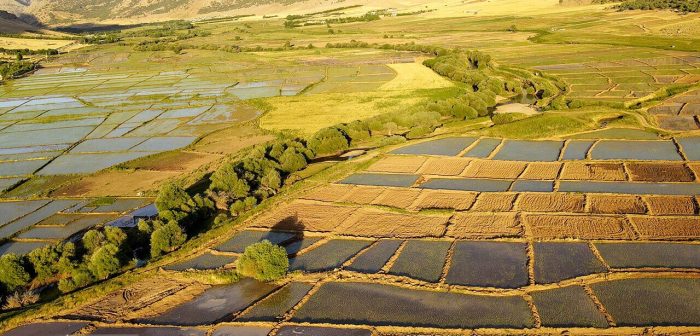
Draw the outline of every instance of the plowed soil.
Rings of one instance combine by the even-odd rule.
[[[392,156],[394,155],[383,158],[367,169],[368,171],[373,172],[403,173],[414,173],[425,163],[426,159],[425,157],[415,156]]]
[[[430,190],[425,190],[417,202],[414,206],[414,210],[433,209],[444,209],[467,210],[473,205],[476,199],[477,193],[469,192],[452,191]]]
[[[524,211],[541,212],[583,212],[585,208],[585,196],[581,194],[553,193],[527,193],[520,196],[517,203],[518,210]]]
[[[515,199],[517,195],[516,193],[482,193],[478,196],[477,200],[472,209],[473,211],[490,212],[497,212],[508,211],[512,210]]]
[[[417,199],[421,193],[421,189],[399,188],[389,188],[384,191],[381,195],[372,202],[373,205],[380,205],[394,207],[404,209],[408,209]]]
[[[384,187],[368,186],[364,186],[358,185],[353,188],[350,192],[340,199],[340,201],[344,202],[360,204],[369,204],[376,199],[383,193],[386,188]]]
[[[430,216],[414,214],[400,214],[374,209],[360,209],[352,216],[335,230],[336,234],[368,237],[389,238],[406,238],[429,237],[437,237],[442,236],[450,216]]]
[[[481,178],[496,178],[513,179],[518,177],[524,170],[527,164],[523,162],[495,161],[477,160],[479,161],[473,161],[467,168],[462,176],[466,177]]]
[[[646,207],[641,197],[628,195],[614,195],[588,194],[589,211],[593,213],[604,214],[642,214],[646,213]]]
[[[430,158],[425,164],[421,170],[421,173],[425,175],[457,176],[461,174],[469,164],[471,160],[463,158]]]
[[[639,216],[634,216],[629,218],[637,229],[642,239],[662,240],[666,239],[671,240],[694,240],[700,238],[700,217],[695,216],[681,217],[661,217]]]
[[[625,181],[626,179],[623,165],[616,163],[593,163],[570,162],[565,163],[560,178],[564,180],[583,180],[606,181]]]
[[[627,168],[632,181],[653,182],[691,182],[695,180],[695,178],[690,170],[683,163],[628,163]]]
[[[508,237],[513,237],[522,236],[523,230],[515,213],[473,213],[457,213],[451,220],[452,224],[449,228],[448,235],[455,238],[485,238]]]
[[[523,174],[519,177],[523,179],[546,180],[552,180],[556,179],[561,169],[562,164],[558,162],[535,162],[529,163]]]
[[[272,228],[281,230],[308,231],[313,231],[328,232],[332,231],[353,213],[358,207],[322,204],[304,203],[298,201],[278,208],[268,215],[255,222],[252,226],[257,227]]]
[[[623,217],[602,216],[588,215],[584,216],[568,215],[525,215],[525,222],[530,226],[535,238],[548,239],[561,239],[565,238],[586,239],[632,239],[634,236],[632,230],[625,221]]]
[[[330,184],[313,190],[308,194],[302,197],[305,199],[329,202],[336,202],[340,200],[344,197],[350,194],[354,186],[350,185],[336,184]]]
[[[689,196],[649,196],[645,198],[648,205],[650,214],[655,215],[692,215],[696,213],[696,207],[694,198]]]

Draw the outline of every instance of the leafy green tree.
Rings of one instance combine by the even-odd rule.
[[[233,203],[230,208],[230,211],[233,216],[238,216],[245,212],[250,210],[257,205],[257,199],[254,197],[246,197],[245,199],[239,200]]]
[[[6,291],[11,292],[15,291],[18,288],[26,286],[32,278],[25,268],[23,264],[22,258],[14,254],[5,254],[0,257],[0,283]]]
[[[191,199],[189,195],[184,189],[174,183],[167,183],[160,189],[158,195],[156,199],[155,204],[159,212],[163,212],[169,210],[181,210],[183,205],[187,204]]]
[[[210,189],[222,192],[229,194],[231,198],[241,198],[247,196],[251,189],[251,187],[246,180],[240,178],[236,171],[233,163],[229,163],[224,165],[215,171],[210,178],[211,182]]]
[[[84,265],[80,265],[69,272],[69,276],[61,279],[58,285],[60,291],[64,293],[72,291],[81,288],[85,287],[94,282],[95,278],[92,273],[88,267]]]
[[[289,267],[289,262],[286,250],[282,247],[273,244],[266,240],[250,245],[245,250],[242,256],[238,259],[237,270],[241,275],[254,278],[260,281],[273,281],[285,276]]]
[[[348,138],[337,128],[333,127],[329,127],[319,131],[308,141],[308,147],[317,155],[321,155],[332,154],[349,148]]]
[[[300,170],[307,166],[307,162],[305,156],[298,152],[293,148],[289,148],[280,156],[279,160],[282,170],[287,173],[292,173]]]
[[[48,245],[41,248],[33,250],[28,256],[29,260],[33,267],[38,279],[43,280],[53,277],[58,271],[59,260],[61,256],[61,253],[56,245]]]
[[[282,179],[280,173],[275,169],[269,169],[262,178],[260,182],[262,188],[271,191],[273,194],[282,187]]]
[[[108,226],[104,228],[105,237],[108,242],[116,246],[120,246],[125,243],[128,237],[126,233],[122,229],[115,227]]]
[[[105,234],[96,229],[92,229],[87,232],[83,235],[82,241],[83,247],[87,250],[90,255],[105,243],[106,239]]]
[[[157,257],[165,253],[171,252],[184,243],[187,237],[182,228],[175,222],[172,221],[153,231],[151,238],[151,257]]]
[[[116,273],[121,269],[121,263],[118,257],[119,248],[113,244],[108,243],[95,251],[89,259],[88,268],[93,275],[98,279],[103,280]]]

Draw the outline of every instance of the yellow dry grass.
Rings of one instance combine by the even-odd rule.
[[[531,228],[534,238],[541,239],[563,239],[567,238],[580,239],[619,239],[628,240],[634,237],[632,229],[628,225],[622,216],[571,215],[539,215],[529,214],[524,216],[526,222]]]
[[[604,214],[642,214],[646,213],[646,207],[640,196],[626,195],[610,195],[592,194],[588,196],[589,208],[590,212]]]
[[[526,166],[526,163],[522,162],[501,161],[481,160],[476,160],[471,163],[461,176],[472,178],[511,178],[509,179],[517,178],[522,173]]]
[[[381,195],[374,200],[371,204],[376,205],[386,206],[404,209],[408,209],[417,199],[421,193],[421,190],[412,188],[389,188],[384,191]]]
[[[415,214],[401,214],[389,212],[377,209],[360,209],[334,231],[336,234],[369,237],[388,238],[407,238],[430,237],[439,237],[443,235],[449,219],[449,215],[440,215],[430,216]]]
[[[414,173],[423,165],[426,160],[426,157],[414,156],[399,156],[391,155],[381,159],[368,168],[367,171],[374,172],[403,173]]]
[[[449,228],[448,232],[448,236],[456,238],[485,238],[508,237],[514,237],[522,235],[523,230],[518,221],[515,213],[478,213],[469,212],[465,213],[457,213],[451,220],[452,224]]]
[[[553,193],[524,193],[526,194],[521,194],[517,202],[518,210],[536,212],[583,212],[585,209],[585,196],[581,194]]]
[[[515,193],[481,193],[478,198],[471,210],[473,211],[488,212],[493,212],[508,211],[512,210],[517,194]]]
[[[623,165],[616,163],[592,163],[570,162],[564,164],[560,178],[566,180],[582,180],[605,181],[625,181],[626,179]]]
[[[330,184],[315,189],[310,192],[302,197],[304,199],[320,201],[331,202],[336,202],[349,194],[355,186],[350,185],[336,184]]]
[[[10,49],[28,49],[32,50],[47,49],[60,49],[72,44],[76,42],[72,40],[35,39],[12,38],[8,37],[0,37],[0,44],[3,48]]]
[[[477,194],[472,192],[457,191],[425,190],[414,205],[414,210],[433,209],[445,209],[466,210],[470,208],[476,199]]]
[[[423,167],[420,172],[425,175],[457,176],[461,174],[465,169],[471,160],[463,158],[430,158]]]
[[[650,214],[655,215],[692,215],[696,213],[695,201],[693,197],[687,196],[647,196],[645,199],[649,209]]]
[[[630,216],[630,219],[640,235],[641,239],[662,240],[666,239],[673,240],[694,240],[700,238],[700,217],[695,216],[679,217],[638,216]]]
[[[382,187],[370,186],[361,186],[357,185],[353,189],[339,200],[343,202],[353,203],[366,205],[367,204],[371,204],[386,188]]]
[[[451,82],[419,63],[403,63],[399,64],[389,64],[388,66],[394,70],[397,74],[395,78],[381,86],[379,90],[383,91],[404,90],[414,90],[436,88],[444,88],[454,86]]]
[[[279,207],[266,216],[256,221],[252,227],[273,228],[283,230],[305,231],[328,232],[332,231],[353,213],[358,207],[310,203],[300,201],[295,202]]]
[[[546,180],[551,180],[556,179],[559,173],[562,164],[558,162],[533,162],[529,163],[523,174],[519,177],[523,179]]]

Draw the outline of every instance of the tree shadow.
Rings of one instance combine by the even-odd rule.
[[[282,219],[272,227],[268,235],[269,238],[273,238],[273,235],[279,234],[281,232],[293,233],[293,236],[280,244],[286,248],[290,257],[294,257],[298,251],[304,238],[304,233],[305,225],[302,223],[297,215],[292,215]]]

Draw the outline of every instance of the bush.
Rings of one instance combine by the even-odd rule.
[[[29,260],[33,267],[38,279],[43,280],[53,277],[58,271],[59,260],[61,256],[61,252],[59,250],[60,246],[56,245],[47,245],[47,246],[34,250],[28,254]]]
[[[173,183],[167,183],[160,189],[157,197],[155,203],[157,208],[159,212],[164,212],[170,210],[180,210],[184,204],[186,204],[190,201],[190,197],[184,189],[177,185]]]
[[[233,203],[230,208],[230,211],[233,216],[238,216],[245,212],[250,210],[254,208],[257,204],[257,199],[254,197],[246,197],[245,199],[239,200]]]
[[[97,249],[103,245],[106,239],[105,235],[99,230],[93,229],[85,233],[82,239],[83,246],[90,254],[97,250]]]
[[[25,269],[23,265],[22,258],[14,254],[7,254],[0,257],[0,283],[6,291],[12,292],[16,290],[17,288],[26,286],[31,279],[30,275]]]
[[[93,275],[98,279],[103,280],[116,273],[120,270],[121,266],[118,256],[119,248],[113,244],[106,244],[95,251],[95,252],[90,258],[88,268]]]
[[[266,240],[247,246],[242,256],[238,259],[237,270],[241,275],[254,278],[260,281],[274,281],[286,275],[289,266],[289,262],[286,250],[282,247],[273,244]]]
[[[345,135],[338,128],[330,127],[319,131],[309,140],[308,147],[317,155],[333,154],[345,150],[349,148],[349,142]]]
[[[501,114],[496,114],[492,116],[492,120],[494,124],[499,125],[513,122],[519,120],[524,119],[528,117],[526,114],[520,113],[505,113]]]
[[[14,309],[24,307],[38,302],[40,298],[39,294],[34,291],[28,291],[16,292],[6,298],[6,302],[3,306],[4,310]]]
[[[183,244],[186,240],[187,236],[179,225],[175,222],[171,222],[170,222],[152,232],[151,238],[151,257],[157,257],[165,253],[171,252]]]

